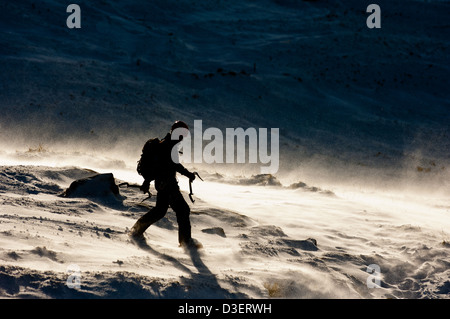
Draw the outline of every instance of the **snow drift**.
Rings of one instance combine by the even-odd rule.
[[[356,0],[291,1],[287,0],[231,1],[155,0],[79,2],[82,12],[82,28],[75,30],[66,28],[66,4],[53,0],[37,1],[27,0],[0,2],[0,236],[0,297],[14,298],[448,298],[450,284],[449,261],[450,130],[448,1],[377,0],[382,10],[382,28],[374,30],[366,28],[366,4]],[[194,181],[195,202],[191,215],[194,236],[206,247],[199,252],[186,252],[177,246],[177,225],[173,212],[147,231],[148,245],[139,248],[127,239],[128,228],[155,203],[133,188],[115,188],[121,181],[140,184],[135,168],[143,145],[149,137],[163,137],[174,120],[181,119],[190,124],[201,119],[204,127],[280,128],[280,168],[276,175],[262,175],[254,165],[187,165],[190,170],[198,170],[206,182]],[[104,182],[91,178],[97,174],[109,174]],[[179,178],[182,191],[188,190],[186,180]],[[380,282],[377,289],[367,284]]]
[[[106,154],[128,168],[133,167],[144,142],[151,136],[164,136],[173,120],[181,118],[191,125],[196,118],[202,120],[204,127],[280,128],[280,174],[318,186],[329,181],[355,183],[369,179],[367,185],[397,181],[412,181],[427,188],[448,183],[449,159],[448,42],[448,4],[444,1],[379,1],[383,14],[383,27],[373,31],[366,27],[366,6],[359,1],[279,1],[265,0],[257,2],[228,1],[224,3],[198,3],[194,1],[121,1],[81,4],[83,27],[76,30],[67,28],[64,22],[67,17],[65,4],[52,0],[38,2],[27,1],[0,4],[1,36],[0,108],[2,112],[0,120],[2,150],[9,154],[39,147],[57,154]],[[245,171],[246,175],[255,174],[249,167],[238,166],[234,172]]]
[[[195,183],[196,193],[201,194],[192,207],[193,236],[203,243],[204,249],[197,251],[185,251],[177,245],[177,226],[174,214],[170,209],[165,218],[147,230],[147,244],[139,247],[129,240],[127,233],[136,220],[154,204],[154,198],[142,202],[144,195],[135,188],[120,187],[119,191],[123,202],[112,206],[108,200],[117,195],[104,180],[92,178],[96,172],[77,168],[59,168],[28,166],[6,166],[0,168],[0,205],[1,209],[0,222],[0,293],[2,297],[29,298],[324,298],[444,298],[449,296],[449,224],[447,217],[450,207],[378,194],[350,198],[344,194],[332,196],[314,191],[278,186],[255,186],[210,182]],[[79,194],[75,197],[60,196],[62,191],[73,188],[73,179],[87,181],[106,192]],[[380,288],[368,288],[368,265],[380,265]],[[69,281],[74,265],[79,269],[79,287],[72,288]]]

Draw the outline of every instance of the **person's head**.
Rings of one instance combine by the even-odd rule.
[[[187,124],[185,122],[177,120],[172,124],[170,133],[173,134],[175,131],[175,134],[179,136],[179,141],[180,141],[185,137],[187,136],[189,132],[189,128]]]

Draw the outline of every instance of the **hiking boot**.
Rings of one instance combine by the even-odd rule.
[[[146,241],[146,239],[144,235],[142,234],[130,232],[129,234],[130,238],[134,241],[140,242],[141,241]]]
[[[138,220],[133,226],[130,231],[129,236],[133,238],[131,239],[138,240],[145,240],[145,238],[143,234],[148,227],[148,226],[143,224],[143,223]]]
[[[203,245],[198,241],[192,238],[188,239],[190,240],[180,242],[180,247],[182,247],[186,249],[199,249],[203,248]]]

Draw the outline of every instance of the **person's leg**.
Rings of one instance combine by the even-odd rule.
[[[158,192],[156,201],[156,205],[140,218],[137,221],[133,226],[130,233],[132,236],[137,238],[142,237],[147,228],[164,217],[168,209],[169,203],[168,196],[163,192]]]
[[[190,212],[190,208],[188,204],[187,204],[179,190],[172,193],[169,199],[169,203],[171,207],[176,214],[178,226],[178,239],[180,244],[189,243],[191,240],[191,235]]]

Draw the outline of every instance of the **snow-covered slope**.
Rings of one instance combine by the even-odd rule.
[[[120,199],[107,195],[87,198],[59,196],[73,179],[91,176],[95,173],[84,169],[25,166],[7,166],[0,169],[1,190],[0,241],[0,292],[2,297],[30,298],[274,298],[444,298],[449,296],[449,207],[414,199],[378,194],[335,194],[307,188],[285,188],[281,186],[245,186],[213,182],[195,183],[196,200],[191,213],[193,236],[205,245],[200,251],[187,251],[177,246],[177,228],[175,215],[170,209],[165,218],[147,230],[147,244],[138,246],[130,241],[127,231],[149,206],[154,206],[154,199],[139,203],[145,197],[133,188],[120,188]],[[376,282],[366,268],[374,263],[380,267],[379,282],[382,288],[368,288],[367,281]],[[79,287],[72,287],[77,282],[67,281],[75,274],[79,279]]]
[[[293,1],[289,0],[231,1],[160,0],[144,1],[77,1],[81,8],[82,29],[66,28],[66,4],[56,0],[34,1],[0,1],[0,166],[0,242],[1,296],[26,297],[323,297],[448,297],[450,160],[449,49],[449,1],[377,1],[382,11],[382,29],[366,28],[367,4],[356,0]],[[280,128],[280,169],[276,176],[256,176],[261,165],[186,165],[188,169],[200,171],[206,182],[195,181],[196,203],[191,207],[195,236],[206,245],[200,254],[189,254],[176,246],[176,223],[173,215],[150,231],[147,250],[131,245],[125,232],[146,209],[132,206],[143,198],[132,189],[121,189],[126,201],[107,205],[103,199],[65,198],[57,196],[74,180],[98,172],[113,173],[118,180],[141,183],[135,169],[143,144],[151,136],[164,136],[174,119],[181,119],[192,125],[195,119],[203,121],[203,128]],[[82,275],[81,291],[66,287],[67,266],[78,264]],[[383,289],[367,289],[368,265],[379,264]],[[189,189],[181,178],[183,191]]]
[[[448,169],[449,146],[448,61],[448,1],[378,1],[382,11],[382,29],[366,28],[366,6],[359,1],[261,1],[255,2],[137,1],[79,2],[82,12],[82,29],[68,29],[65,24],[67,16],[65,4],[49,0],[40,2],[26,1],[2,3],[0,12],[1,34],[1,125],[4,148],[14,151],[42,145],[53,150],[110,152],[133,165],[143,143],[148,136],[163,136],[173,119],[182,119],[192,124],[194,119],[202,119],[204,127],[279,127],[281,142],[281,171],[304,178],[320,169],[328,176],[348,177],[356,171],[356,179],[368,172],[371,176],[383,173],[383,178],[401,178],[427,174],[417,171],[417,167],[429,168],[433,173]]]

